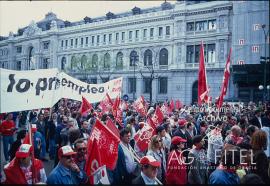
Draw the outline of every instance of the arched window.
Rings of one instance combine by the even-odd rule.
[[[92,66],[91,64],[92,68],[97,68],[98,60],[98,55],[96,54],[95,53],[92,57]]]
[[[79,68],[84,69],[85,69],[87,61],[87,58],[84,54],[81,58],[81,65],[80,63],[81,67]]]
[[[31,47],[29,47],[29,51],[28,62],[28,69],[34,69],[35,67],[35,63],[33,53],[34,55],[34,49],[31,45]]]
[[[168,65],[168,50],[164,48],[160,50],[159,57],[159,65]]]
[[[65,69],[66,61],[66,57],[62,57],[61,62],[61,70],[64,70]]]
[[[148,49],[144,52],[144,66],[152,66],[152,51]]]
[[[118,52],[116,58],[116,66],[118,69],[123,68],[123,53],[122,52]]]
[[[108,53],[107,52],[104,56],[104,63],[103,67],[106,69],[109,69],[110,67],[110,54]]]
[[[75,70],[77,66],[77,61],[75,56],[72,56],[71,61],[71,70]]]
[[[135,66],[138,61],[139,61],[139,57],[136,51],[132,51],[130,54],[130,66]]]

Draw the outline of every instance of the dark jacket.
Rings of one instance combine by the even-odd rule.
[[[145,185],[145,183],[141,175],[139,175],[139,176],[132,180],[132,184],[135,185]]]
[[[257,126],[260,130],[261,126],[261,125],[257,117],[256,116],[250,120],[249,123],[250,123],[255,126]],[[262,120],[262,119],[261,118],[261,120]]]

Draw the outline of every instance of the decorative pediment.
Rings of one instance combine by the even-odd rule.
[[[168,10],[173,8],[171,4],[172,3],[166,2],[165,2],[161,4],[162,10]]]
[[[54,20],[52,20],[50,25],[50,29],[53,30],[57,30],[57,22]]]
[[[41,27],[40,29],[34,21],[32,21],[28,27],[27,27],[23,33],[23,35],[29,37],[31,36],[36,35],[42,32]]]
[[[135,15],[140,14],[141,13],[141,9],[135,6],[132,10],[134,16]]]
[[[115,14],[111,13],[113,12],[108,12],[106,15],[107,19],[114,19],[115,18]]]

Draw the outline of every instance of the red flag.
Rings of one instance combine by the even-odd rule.
[[[209,90],[208,91],[207,80],[206,71],[204,61],[204,49],[203,44],[201,41],[200,52],[199,70],[198,77],[198,103],[200,106],[203,102],[207,102],[208,98]]]
[[[147,119],[147,123],[154,129],[156,129],[156,122],[155,124],[151,117],[148,116]],[[153,135],[157,134],[156,133],[156,130],[154,130]]]
[[[82,96],[82,102],[81,106],[79,110],[81,114],[82,115],[89,111],[93,108],[91,104],[91,103],[88,102],[87,99]]]
[[[226,64],[224,71],[223,81],[220,95],[218,99],[218,102],[217,107],[220,108],[221,108],[221,105],[222,107],[224,97],[226,94],[228,86],[230,74],[230,65],[231,49],[230,49]]]
[[[120,140],[108,127],[104,125],[97,119],[92,131],[89,139],[93,141],[95,139],[96,139],[98,144],[98,148],[100,152],[100,156],[101,164],[104,165],[111,170],[112,170],[115,168],[118,156],[118,147]]]
[[[167,115],[172,111],[168,105],[167,102],[164,102],[163,106],[162,104],[161,110],[163,114],[163,115]]]
[[[153,135],[154,135],[154,131],[155,131],[150,125],[146,124],[142,129],[138,130],[138,132],[134,135],[134,139],[136,143],[136,144],[141,151],[143,151],[147,150],[149,144]]]
[[[180,100],[177,99],[175,103],[175,107],[178,111],[181,107],[182,108],[183,105]]]
[[[106,97],[108,100],[110,105],[113,105],[113,102],[108,93],[106,93]]]
[[[153,121],[159,125],[160,124],[163,122],[163,118],[164,118],[163,114],[159,106],[157,106],[153,117]]]
[[[108,94],[107,92],[106,95],[104,99],[100,102],[99,107],[101,109],[102,113],[104,113],[110,111],[111,107],[112,109],[113,103],[109,95]]]
[[[143,96],[139,97],[133,104],[133,105],[136,111],[140,113],[141,115],[146,116],[147,112],[146,114],[145,101]]]
[[[172,99],[170,102],[170,108],[172,112],[174,108],[174,101]]]
[[[116,126],[113,122],[111,118],[107,119],[107,120],[106,124],[109,129],[119,138],[120,138],[119,130],[118,130]]]
[[[93,174],[98,168],[102,166],[101,162],[100,153],[97,141],[96,139],[92,140],[94,141],[88,140],[88,151],[85,168],[86,173],[90,178],[90,184],[93,184],[94,182]]]
[[[117,112],[119,108],[120,103],[121,101],[119,96],[118,95],[114,102],[112,110],[113,110],[113,113],[114,117],[117,117]]]

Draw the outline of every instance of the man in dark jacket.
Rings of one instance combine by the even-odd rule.
[[[255,126],[257,126],[260,130],[262,127],[262,123],[261,114],[260,110],[256,110],[255,112],[255,116],[248,122],[250,123]]]
[[[156,177],[157,175],[158,169],[161,165],[159,161],[158,161],[153,157],[149,155],[147,156],[143,156],[145,157],[141,158],[140,163],[142,168],[141,173],[139,176],[132,181],[132,184],[139,185],[156,185],[157,183]]]

